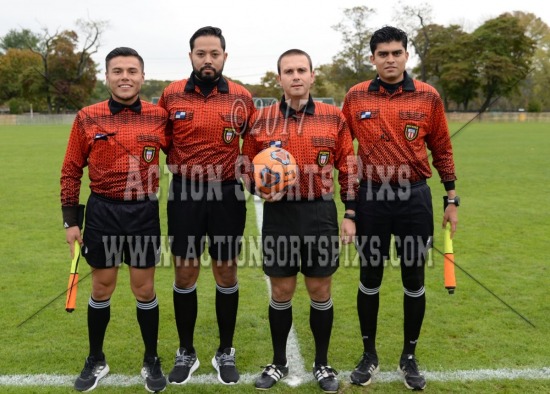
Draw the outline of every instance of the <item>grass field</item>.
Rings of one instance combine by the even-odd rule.
[[[457,291],[451,297],[443,287],[442,258],[434,249],[431,267],[426,270],[427,312],[417,351],[421,369],[427,373],[428,385],[426,391],[452,393],[505,392],[509,393],[550,392],[550,309],[548,256],[545,249],[550,231],[549,189],[550,179],[550,124],[531,123],[491,124],[473,123],[454,137],[454,146],[458,177],[457,190],[462,199],[459,228],[454,244],[456,262],[466,273],[457,268]],[[0,391],[12,393],[72,393],[72,382],[82,368],[87,349],[86,307],[90,291],[90,279],[86,278],[80,283],[77,310],[71,314],[65,313],[63,292],[67,284],[70,261],[61,221],[59,198],[59,177],[70,126],[0,126],[0,207],[0,245],[2,269],[0,318]],[[255,392],[251,381],[272,358],[267,316],[268,290],[256,256],[247,249],[239,271],[240,303],[235,341],[238,365],[244,381],[233,388],[214,383],[210,359],[218,343],[214,309],[214,283],[208,266],[204,266],[199,281],[199,312],[195,340],[201,366],[188,385],[169,386],[165,392],[200,393]],[[380,393],[407,392],[395,373],[402,342],[402,288],[398,269],[389,266],[386,270],[381,295],[378,348],[382,374],[367,388],[351,386],[347,377],[359,359],[362,348],[355,306],[358,278],[353,248],[344,249],[341,267],[334,276],[333,294],[335,319],[328,361],[341,373],[341,393],[375,392]],[[129,288],[127,270],[122,268],[112,303],[111,321],[106,336],[105,350],[114,379],[102,381],[94,392],[145,393],[139,378],[143,349],[135,316],[135,302]],[[156,284],[161,316],[159,351],[166,374],[171,369],[177,340],[172,303],[173,274],[167,254],[157,270]],[[308,324],[309,302],[301,279],[293,305],[296,335],[304,365],[292,366],[309,372],[313,359],[313,344]],[[436,218],[435,249],[442,249],[440,225],[443,189],[436,174],[431,182]],[[319,393],[319,389],[311,379],[295,387],[281,382],[271,392]],[[258,237],[253,200],[249,200],[246,236]],[[161,219],[166,229],[165,205],[161,203]],[[89,191],[84,183],[81,201],[85,201]],[[80,270],[82,278],[90,271],[84,263]],[[164,175],[160,187],[168,186]],[[458,130],[461,125],[453,124],[450,129]],[[525,316],[534,327],[517,315]],[[45,306],[36,316],[25,320]],[[478,281],[495,294],[490,294]]]

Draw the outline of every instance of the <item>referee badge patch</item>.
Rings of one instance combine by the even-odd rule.
[[[223,131],[223,138],[224,142],[228,144],[231,143],[237,134],[235,129],[230,127],[225,127]]]
[[[317,161],[318,165],[322,167],[329,163],[330,156],[330,152],[328,151],[319,151],[317,158]]]
[[[154,147],[145,146],[143,152],[143,159],[148,163],[150,163],[155,158],[156,148]]]
[[[404,132],[405,137],[408,141],[412,141],[417,138],[419,131],[419,126],[412,125],[408,125],[408,123],[405,127]]]

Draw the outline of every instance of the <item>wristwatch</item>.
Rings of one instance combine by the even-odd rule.
[[[356,218],[356,217],[355,213],[351,214],[352,213],[345,213],[344,216],[345,219],[349,219],[355,222]]]
[[[447,199],[447,203],[450,204],[454,204],[457,208],[460,204],[460,200],[459,196],[455,196],[455,197],[451,199],[452,198]]]

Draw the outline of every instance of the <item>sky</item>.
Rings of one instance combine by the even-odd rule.
[[[504,12],[521,11],[533,13],[550,26],[550,7],[544,7],[541,0],[500,0],[496,2],[479,0],[425,0],[421,1],[403,0],[388,0],[379,2],[354,0],[284,0],[264,2],[256,0],[216,0],[187,2],[182,0],[144,0],[124,1],[102,0],[24,0],[20,3],[12,1],[2,6],[0,16],[0,37],[12,30],[28,29],[39,34],[46,28],[51,34],[67,29],[77,30],[76,20],[83,19],[109,22],[101,39],[101,48],[92,58],[100,65],[101,78],[104,78],[104,59],[108,52],[119,45],[135,48],[145,60],[145,79],[176,80],[188,77],[192,71],[189,59],[189,38],[198,28],[209,25],[220,27],[226,39],[226,50],[228,57],[223,74],[246,83],[257,84],[267,71],[276,72],[276,62],[279,55],[288,49],[299,48],[309,53],[315,66],[330,63],[332,59],[342,48],[342,36],[331,27],[344,20],[344,9],[364,5],[377,11],[366,22],[372,30],[387,25],[395,25],[395,14],[401,4],[412,5],[426,4],[431,5],[433,22],[442,25],[459,24],[467,31],[471,31],[487,20],[496,17]]]

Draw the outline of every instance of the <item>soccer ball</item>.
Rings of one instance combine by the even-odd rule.
[[[264,193],[268,194],[285,191],[296,182],[297,176],[297,167],[295,159],[289,152],[281,148],[271,147],[263,150],[256,155],[252,161],[253,166],[254,180],[258,189]]]

